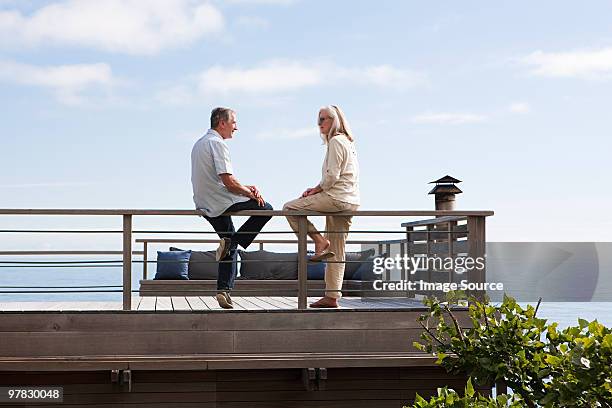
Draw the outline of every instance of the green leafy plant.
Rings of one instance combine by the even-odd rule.
[[[446,387],[438,389],[438,395],[426,400],[417,394],[413,408],[523,408],[524,406],[520,400],[520,397],[515,396],[501,395],[496,398],[488,397],[484,397],[475,393],[471,380],[468,380],[463,397],[453,390],[450,390]]]
[[[537,317],[539,305],[523,308],[512,298],[505,296],[502,305],[494,306],[487,302],[471,301],[468,308],[468,321],[460,323],[452,307],[458,303],[456,296],[445,302],[441,302],[436,299],[427,299],[429,313],[421,316],[419,321],[423,328],[422,342],[415,342],[414,346],[423,351],[437,354],[437,363],[453,374],[467,374],[479,385],[505,384],[520,397],[521,403],[528,407],[612,407],[612,331],[596,321],[590,322],[581,319],[578,326],[557,331],[557,323],[548,325],[546,320]]]

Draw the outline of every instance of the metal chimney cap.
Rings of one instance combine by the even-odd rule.
[[[446,183],[444,184],[453,183],[461,183],[462,181],[455,178],[449,175],[447,175],[437,180],[431,182],[428,184],[441,183]]]
[[[427,194],[459,194],[463,192],[458,187],[453,184],[438,184]]]

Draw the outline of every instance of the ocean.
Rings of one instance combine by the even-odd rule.
[[[42,268],[38,266],[21,267],[9,266],[0,268],[0,293],[0,303],[17,302],[103,301],[110,302],[120,302],[122,298],[122,268],[118,266],[114,267],[105,265],[98,267],[87,266],[83,267],[67,267],[63,266]],[[590,321],[596,319],[607,326],[612,326],[612,302],[572,302],[546,301],[546,294],[542,294],[544,299],[540,307],[539,316],[548,320],[558,322],[561,327],[577,324],[577,318],[583,318]],[[137,291],[142,275],[142,263],[134,263],[132,269],[132,289]],[[20,257],[19,261],[52,261],[58,258],[38,257]],[[17,293],[17,291],[46,291],[65,290],[74,292],[68,293]],[[149,265],[149,279],[155,274],[155,263]],[[87,292],[79,293],[79,288],[66,288],[75,286],[88,287],[81,290],[105,292]],[[118,260],[118,256],[97,257],[97,259]],[[523,305],[536,303],[531,301],[520,303]],[[6,257],[2,261],[9,261]],[[43,286],[47,288],[33,288]]]

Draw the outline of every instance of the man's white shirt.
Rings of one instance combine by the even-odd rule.
[[[219,174],[233,174],[232,166],[228,147],[224,139],[214,129],[209,129],[206,134],[195,143],[191,153],[191,178],[193,190],[193,198],[196,208],[204,211],[207,216],[214,217],[221,215],[224,211],[235,203],[249,201],[248,197],[235,194],[229,191],[223,183]]]

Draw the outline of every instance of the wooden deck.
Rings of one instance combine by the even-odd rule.
[[[247,408],[255,407],[400,408],[414,400],[416,392],[424,396],[435,393],[436,388],[447,385],[463,390],[467,378],[447,374],[442,368],[435,365],[435,357],[415,350],[411,344],[420,337],[422,330],[417,321],[419,315],[427,310],[417,300],[404,298],[342,298],[340,309],[297,309],[297,297],[234,297],[235,310],[221,310],[212,296],[133,298],[137,310],[123,311],[121,302],[103,302],[5,303],[0,305],[0,385],[39,386],[60,384],[64,386],[64,403],[45,406],[98,407],[206,407]],[[464,312],[458,311],[461,325],[469,324]]]
[[[258,311],[293,310],[297,309],[297,297],[279,296],[263,296],[257,297],[251,296],[245,297],[233,296],[234,310],[225,310],[220,307],[213,296],[145,296],[143,297],[133,297],[132,302],[135,311],[191,311],[195,312],[216,311],[230,312],[241,311]],[[0,302],[0,311],[85,311],[89,310],[110,311],[122,309],[122,302],[63,302]],[[395,309],[423,309],[423,305],[419,300],[408,298],[377,298],[343,297],[340,301],[340,309],[324,309],[327,311],[356,309],[361,310]],[[319,299],[318,297],[308,297],[308,303],[314,302]]]

